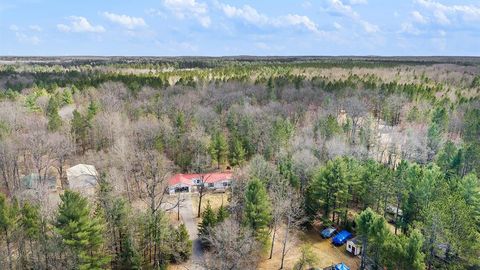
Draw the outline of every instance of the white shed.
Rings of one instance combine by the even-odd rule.
[[[362,250],[361,242],[358,238],[354,238],[349,240],[348,240],[346,244],[346,250],[353,255],[357,256],[357,255],[361,254]]]
[[[68,189],[82,193],[84,195],[90,196],[95,194],[95,190],[98,184],[98,174],[94,166],[92,165],[78,164],[66,170],[67,175],[68,185]]]

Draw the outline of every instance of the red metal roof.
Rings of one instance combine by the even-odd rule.
[[[218,173],[196,174],[177,174],[173,176],[169,179],[169,186],[171,186],[176,185],[180,183],[187,185],[193,185],[192,180],[195,179],[202,179],[206,183],[213,183],[224,180],[231,180],[232,178],[232,173],[228,172],[223,172],[225,173]]]

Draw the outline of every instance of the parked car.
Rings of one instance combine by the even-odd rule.
[[[335,264],[327,267],[322,270],[350,270],[350,268],[343,263],[337,263],[339,264]]]
[[[333,269],[338,270],[350,270],[350,268],[343,263],[340,263],[334,266],[336,267]]]
[[[348,240],[354,236],[349,232],[345,230],[341,230],[336,236],[332,238],[332,243],[335,245],[339,246],[345,244],[347,240]]]
[[[326,239],[331,237],[337,232],[336,228],[332,227],[327,227],[327,228],[321,231],[321,234],[322,238]]]

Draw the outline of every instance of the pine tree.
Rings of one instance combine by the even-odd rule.
[[[86,119],[89,121],[91,121],[97,113],[99,108],[97,103],[94,101],[90,101],[89,105],[87,109],[87,115]]]
[[[113,262],[115,268],[126,269],[140,269],[140,258],[132,239],[132,233],[130,227],[130,212],[126,199],[115,197],[112,193],[112,187],[105,181],[101,181],[99,199],[99,206],[104,213],[107,224],[109,237],[110,241],[111,251],[114,255]]]
[[[15,205],[8,202],[4,194],[0,192],[0,229],[1,233],[4,237],[6,243],[9,269],[13,270],[13,266],[12,241],[12,236],[13,232],[17,225],[18,217],[18,210]]]
[[[239,165],[241,165],[245,160],[246,151],[245,150],[241,142],[238,138],[234,138],[232,144],[231,143],[230,158],[230,164],[234,166]]]
[[[102,252],[104,223],[100,216],[91,215],[89,206],[86,198],[82,197],[79,193],[67,190],[61,197],[61,202],[59,208],[55,225],[55,230],[62,238],[65,245],[73,250],[76,255],[76,261],[79,269],[101,269],[111,260]]]
[[[423,237],[418,230],[413,230],[410,234],[405,249],[405,253],[406,257],[404,261],[405,265],[405,269],[420,270],[425,269],[425,255],[422,251],[423,245]]]
[[[307,191],[307,212],[312,217],[316,217],[318,210],[322,209],[323,211],[324,218],[328,219],[331,213],[333,212],[332,217],[332,222],[335,222],[335,213],[339,211],[344,205],[343,205],[348,198],[348,169],[347,164],[343,158],[338,158],[332,161],[328,161],[326,166],[321,168],[314,176],[312,181]]]
[[[55,131],[59,129],[62,124],[62,121],[60,116],[58,112],[59,110],[59,106],[57,98],[55,96],[51,96],[48,102],[47,108],[46,109],[46,113],[48,120],[48,129],[51,131]]]
[[[118,264],[117,268],[121,269],[130,270],[134,270],[141,269],[140,257],[137,251],[134,246],[133,240],[130,234],[126,234],[122,238],[120,249],[120,254],[118,254],[118,259],[117,257]]]
[[[272,218],[271,215],[271,206],[268,195],[267,191],[263,183],[258,179],[254,177],[247,185],[245,193],[245,197],[244,220],[245,224],[253,230],[255,235],[257,239],[265,244],[268,236],[268,227]]]
[[[225,165],[227,163],[228,159],[228,144],[224,134],[221,132],[217,132],[212,138],[212,140],[209,149],[210,155],[212,159],[212,161],[217,163],[217,167],[220,168],[221,165]]]
[[[193,244],[189,237],[189,236],[188,232],[184,223],[180,224],[180,225],[175,232],[175,253],[176,261],[181,262],[188,260],[188,259],[191,255],[192,251],[192,244]]]
[[[225,206],[222,204],[219,208],[217,214],[216,223],[220,223],[224,221],[229,215],[229,213]]]
[[[19,222],[23,233],[26,239],[29,243],[31,255],[26,257],[30,257],[30,259],[33,259],[35,253],[37,257],[37,264],[40,263],[40,253],[36,247],[34,247],[34,242],[39,239],[41,230],[41,222],[39,208],[38,206],[34,206],[27,202],[25,202],[20,210],[21,214]]]
[[[356,220],[357,228],[357,232],[361,239],[362,243],[362,247],[363,251],[362,252],[360,269],[365,269],[365,263],[366,255],[368,248],[368,241],[370,236],[370,232],[373,222],[376,217],[374,212],[369,208],[365,209],[367,210],[362,211],[360,215],[358,216]]]
[[[207,201],[207,205],[204,212],[202,214],[202,220],[200,224],[199,225],[199,236],[203,238],[209,234],[210,229],[214,227],[215,226],[217,222],[217,218],[215,213],[211,207],[210,203],[211,202]]]
[[[65,89],[62,94],[62,104],[67,105],[72,104],[73,102],[72,90],[71,92],[69,89]]]
[[[85,117],[76,110],[74,110],[73,113],[73,117],[71,121],[71,132],[75,139],[77,143],[81,145],[83,152],[85,152],[86,148],[88,132],[89,127],[89,123]]]

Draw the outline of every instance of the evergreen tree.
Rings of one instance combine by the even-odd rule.
[[[9,203],[3,193],[0,193],[0,230],[6,243],[7,252],[9,269],[12,270],[14,269],[13,263],[12,240],[12,236],[15,229],[17,225],[18,219],[18,210],[14,203]]]
[[[230,164],[234,166],[239,165],[241,165],[245,160],[246,151],[245,150],[241,142],[236,136],[231,144],[230,151]]]
[[[222,204],[219,208],[217,214],[216,223],[220,223],[224,221],[229,215],[229,213],[225,206]]]
[[[207,205],[203,213],[202,214],[202,220],[200,224],[199,225],[199,235],[203,238],[209,234],[210,229],[214,227],[215,226],[217,222],[217,218],[215,213],[211,207],[210,203],[211,202],[207,201]]]
[[[85,117],[76,110],[74,110],[73,113],[73,117],[71,121],[71,132],[74,137],[76,142],[81,145],[83,152],[85,152],[87,144],[88,131],[90,126],[87,118]]]
[[[245,224],[253,230],[255,235],[262,243],[266,243],[268,235],[268,227],[270,223],[271,219],[271,206],[267,192],[267,191],[263,183],[259,179],[255,178],[248,182],[245,193],[245,197],[244,220]]]
[[[126,200],[122,198],[114,197],[112,193],[112,188],[107,182],[102,179],[100,186],[99,202],[99,206],[104,214],[107,224],[107,232],[110,236],[109,239],[112,249],[111,251],[114,256],[112,262],[115,268],[126,269],[140,269],[140,258],[132,238],[130,215],[129,207]]]
[[[19,221],[20,227],[25,237],[29,244],[31,254],[29,259],[32,260],[35,255],[37,256],[37,262],[33,264],[40,264],[40,252],[36,246],[33,244],[39,239],[41,231],[41,222],[39,208],[38,206],[34,206],[27,202],[26,201],[20,211],[22,212]]]
[[[62,104],[64,105],[68,105],[73,104],[73,100],[72,91],[68,90],[70,89],[65,89],[62,94]]]
[[[123,237],[122,238],[120,249],[120,254],[119,254],[117,259],[118,263],[118,269],[133,270],[142,269],[141,267],[140,256],[134,246],[133,240],[131,235],[128,234]]]
[[[90,122],[94,117],[97,113],[99,108],[98,104],[94,101],[92,99],[92,102],[91,100],[87,109],[87,113],[86,120]]]
[[[338,158],[327,162],[326,166],[320,168],[315,174],[311,183],[307,191],[306,206],[306,210],[311,217],[315,217],[321,208],[324,216],[327,220],[333,211],[332,220],[334,223],[335,219],[335,212],[340,209],[348,198],[348,169],[347,164],[344,159]]]
[[[46,110],[46,114],[48,119],[48,129],[51,131],[55,131],[59,129],[62,123],[61,117],[60,116],[58,112],[59,110],[59,106],[58,101],[56,97],[52,95],[49,100],[47,106]]]
[[[366,255],[367,251],[369,247],[368,245],[369,239],[371,235],[371,228],[376,217],[375,213],[369,208],[365,209],[367,210],[362,211],[360,215],[358,216],[356,220],[357,228],[357,232],[361,239],[362,243],[362,247],[363,251],[361,257],[361,264],[360,268],[361,270],[365,269]]]
[[[228,146],[227,141],[223,133],[221,132],[217,132],[212,138],[212,140],[209,149],[210,154],[213,162],[217,163],[217,167],[220,168],[221,165],[225,165],[227,163],[228,159]]]
[[[420,270],[425,270],[425,264],[424,260],[425,256],[422,251],[423,245],[423,237],[418,230],[413,230],[408,238],[407,244],[405,248],[405,252],[406,256],[404,260],[405,264],[405,269]]]
[[[300,188],[300,180],[296,173],[295,174],[293,162],[291,156],[290,156],[283,158],[279,161],[278,166],[279,173],[286,179],[288,180],[290,185],[295,188]]]
[[[103,243],[103,239],[104,223],[101,217],[92,215],[86,198],[82,197],[79,193],[67,190],[61,196],[61,202],[59,206],[55,227],[56,232],[61,236],[65,245],[73,250],[76,257],[76,264],[80,270],[87,269],[101,269],[109,262],[110,258],[104,254],[102,249]]]
[[[183,262],[188,260],[191,255],[192,251],[192,241],[190,240],[188,232],[186,228],[185,224],[182,223],[175,231],[175,249],[174,260],[178,262]]]

